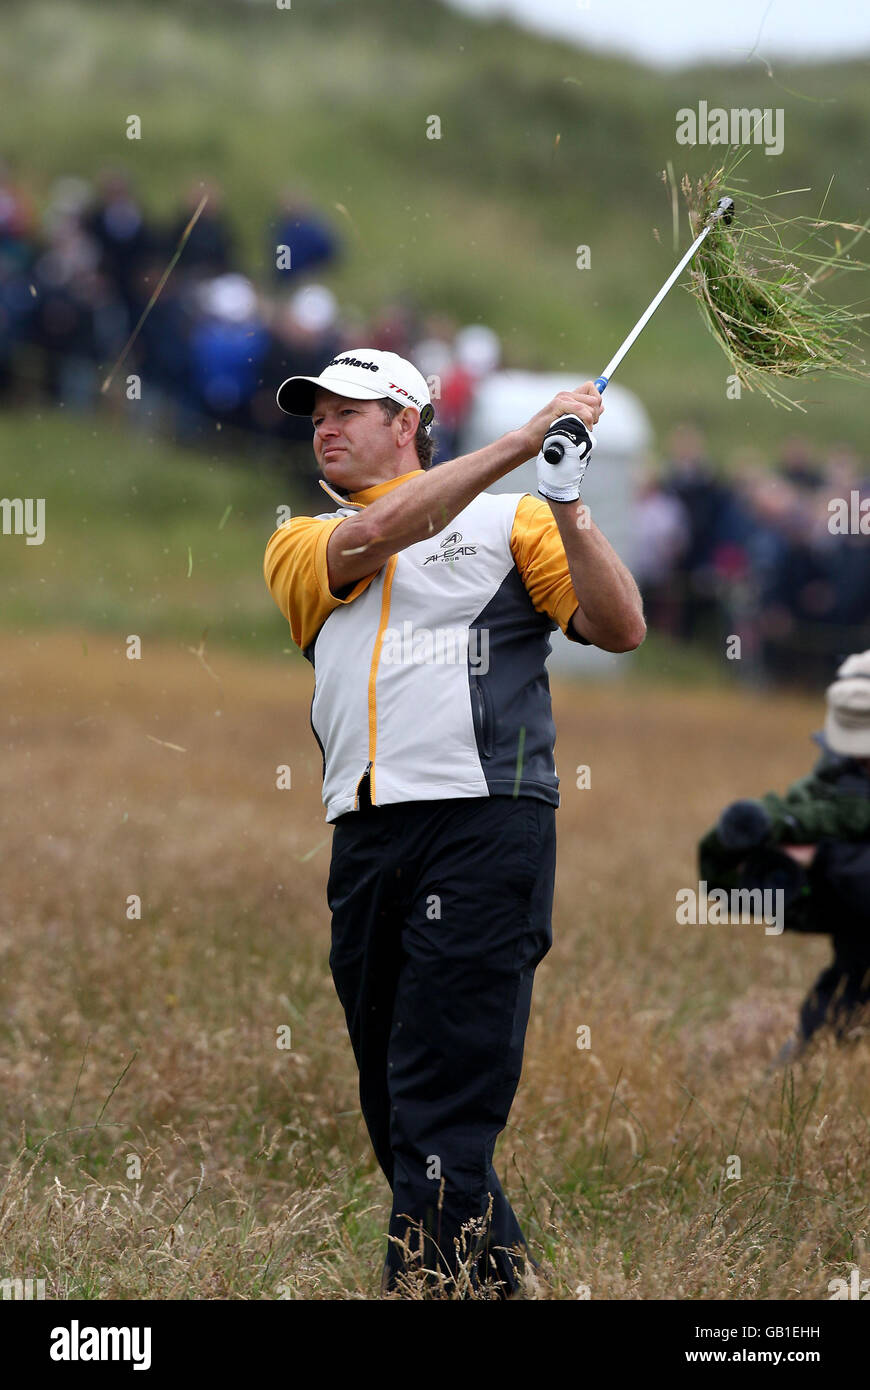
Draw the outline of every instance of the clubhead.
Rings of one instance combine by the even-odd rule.
[[[714,218],[720,218],[726,226],[731,224],[733,218],[735,205],[733,200],[729,197],[723,197],[718,200],[717,208],[714,214]]]

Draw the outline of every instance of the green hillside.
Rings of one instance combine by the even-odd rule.
[[[183,450],[106,418],[96,431],[82,418],[55,411],[31,419],[0,413],[0,447],[4,491],[9,496],[45,498],[45,544],[28,545],[23,535],[7,535],[0,546],[0,624],[23,632],[69,626],[113,633],[122,647],[125,636],[176,637],[187,646],[198,645],[205,632],[207,650],[219,645],[278,657],[291,647],[287,625],[269,596],[262,574],[264,544],[278,523],[277,507],[288,505],[298,510],[299,483],[291,490],[282,476],[243,468],[201,451]]]
[[[676,111],[684,105],[775,106],[784,110],[785,148],[772,158],[757,147],[743,165],[755,193],[809,186],[813,191],[787,200],[796,213],[816,210],[833,173],[828,215],[861,221],[870,210],[868,146],[870,99],[867,62],[776,70],[773,80],[760,61],[662,74],[620,59],[594,56],[498,22],[478,22],[439,3],[415,5],[392,0],[296,0],[284,11],[272,3],[92,4],[49,2],[5,13],[1,68],[5,95],[2,149],[40,197],[56,175],[121,163],[135,175],[149,208],[165,214],[189,179],[213,175],[222,181],[249,272],[261,277],[267,269],[264,226],[278,188],[300,183],[345,232],[346,257],[330,280],[343,302],[367,310],[400,293],[428,308],[447,308],[465,323],[482,318],[501,333],[509,363],[596,373],[674,263],[670,201],[660,177],[667,160],[696,176],[715,161],[716,147],[676,145]],[[760,397],[726,400],[727,362],[707,335],[688,294],[673,294],[621,372],[621,382],[639,393],[659,430],[688,413],[713,431],[714,451],[722,456],[747,441],[771,443],[798,426],[820,442],[838,436],[863,445],[866,415],[862,388],[827,380],[805,385],[809,416],[776,411]],[[126,140],[125,120],[132,113],[142,118],[142,140]],[[591,269],[576,269],[577,245],[590,246]],[[430,115],[441,121],[441,139],[425,137]]]

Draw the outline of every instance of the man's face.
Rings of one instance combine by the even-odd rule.
[[[408,421],[409,410],[404,411],[393,420],[386,420],[380,400],[359,400],[337,395],[322,389],[317,389],[312,420],[314,431],[313,444],[316,459],[326,481],[335,486],[354,492],[397,475],[397,465],[402,461],[401,448],[413,434],[413,421]]]

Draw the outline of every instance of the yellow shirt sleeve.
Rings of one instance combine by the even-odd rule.
[[[588,641],[577,634],[571,626],[571,620],[578,607],[578,598],[574,591],[566,556],[556,521],[548,504],[526,493],[518,503],[511,534],[511,552],[536,611],[548,613],[569,639],[589,646]]]
[[[326,518],[294,517],[276,530],[267,543],[264,559],[264,575],[267,587],[282,614],[288,621],[294,643],[304,651],[317,635],[330,613],[342,604],[349,604],[364,591],[376,576],[378,570],[360,579],[343,598],[333,594],[329,587],[326,551],[331,532],[347,517]]]

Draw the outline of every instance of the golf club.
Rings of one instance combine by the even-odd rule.
[[[697,252],[710,231],[720,219],[727,225],[731,222],[734,212],[734,200],[727,196],[719,199],[717,206],[709,218],[705,227],[686,252],[659,291],[594,383],[598,390],[603,393],[612,375],[684,269]],[[564,455],[565,445],[555,437],[544,449],[544,458],[551,464],[558,464]],[[587,452],[592,446],[586,427],[579,422],[584,433],[589,440]]]

